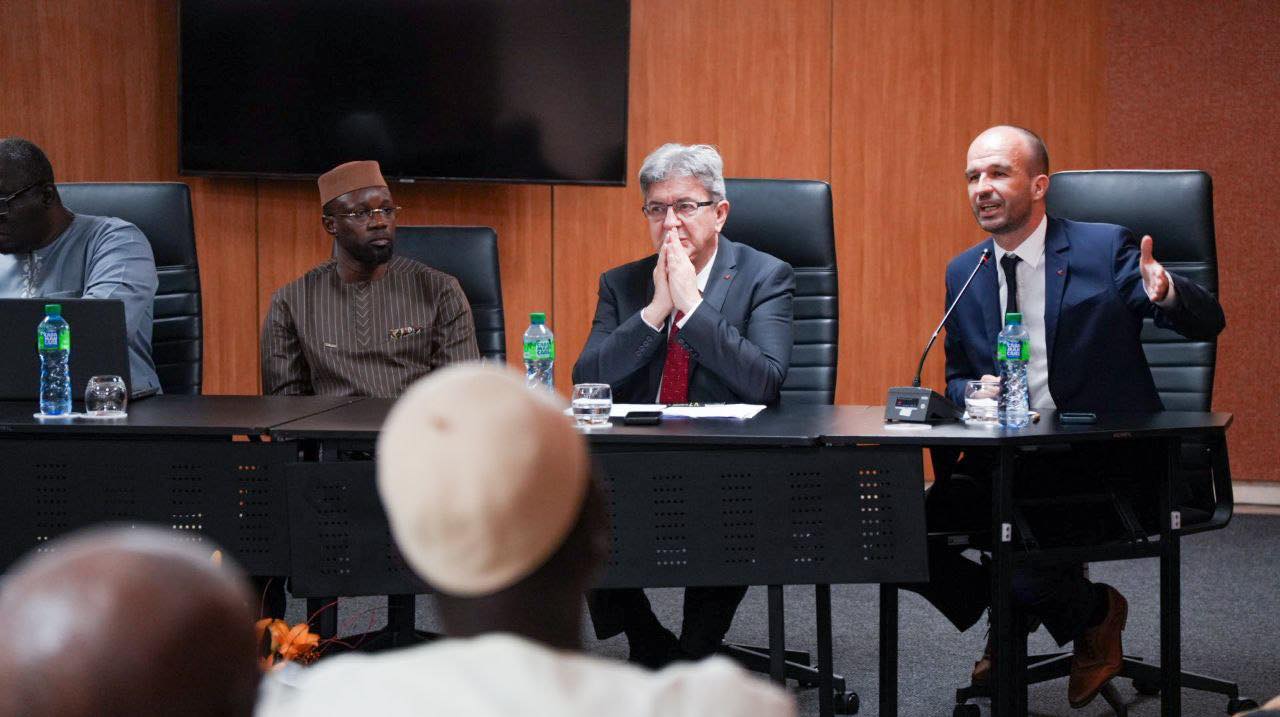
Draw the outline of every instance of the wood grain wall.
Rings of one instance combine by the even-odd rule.
[[[863,0],[633,0],[628,175],[633,178],[645,153],[665,141],[708,142],[720,146],[731,176],[820,178],[833,183],[842,285],[839,401],[878,404],[885,386],[905,381],[942,307],[942,269],[950,256],[983,238],[967,211],[961,171],[970,138],[989,124],[1011,121],[1038,129],[1048,142],[1055,169],[1191,163],[1235,173],[1238,165],[1213,161],[1215,142],[1240,124],[1239,114],[1222,112],[1176,124],[1163,107],[1129,100],[1142,87],[1169,102],[1194,96],[1209,78],[1197,58],[1211,54],[1232,71],[1231,58],[1276,51],[1276,5],[1258,1],[1235,13],[1167,12],[1169,3],[1104,0],[907,0],[890,4]],[[206,392],[252,393],[258,390],[258,331],[271,292],[326,257],[331,245],[319,225],[314,183],[182,178],[177,175],[176,0],[120,0],[105,4],[81,0],[0,0],[0,135],[25,135],[47,149],[61,180],[184,180],[193,187],[206,316]],[[392,188],[410,223],[487,224],[498,230],[512,361],[528,311],[547,310],[558,340],[557,382],[563,387],[588,331],[599,272],[649,252],[635,179],[624,188],[420,183]],[[1240,352],[1263,350],[1235,322],[1225,341],[1216,408],[1239,412],[1232,442],[1240,476],[1280,480],[1271,415],[1258,415],[1254,372]],[[1280,209],[1230,190],[1231,180],[1218,175],[1218,216],[1255,216],[1257,224],[1219,222],[1221,247],[1235,251],[1223,270],[1260,273],[1252,253],[1276,258],[1266,241],[1235,239],[1235,232],[1276,223]],[[1238,290],[1223,273],[1228,313],[1262,316],[1274,311],[1276,295]],[[1218,38],[1214,52],[1143,54],[1133,34],[1156,34],[1159,51],[1173,42]],[[1276,102],[1274,62],[1249,88]],[[928,383],[942,384],[940,351],[926,369]],[[1165,141],[1146,144],[1142,128],[1157,127]],[[1239,84],[1220,84],[1215,98],[1234,97]],[[1237,141],[1229,155],[1247,164],[1250,153]],[[1264,394],[1276,396],[1277,379],[1267,376]],[[1166,36],[1169,22],[1191,34]]]

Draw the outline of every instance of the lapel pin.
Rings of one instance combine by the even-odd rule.
[[[1064,269],[1060,269],[1056,272],[1058,276],[1062,276],[1066,274]]]
[[[728,280],[731,279],[731,274],[726,273],[723,277],[724,280]]]

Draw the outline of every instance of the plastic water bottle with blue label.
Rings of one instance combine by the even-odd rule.
[[[555,354],[555,347],[553,334],[547,326],[545,312],[530,313],[530,325],[523,334],[523,351],[526,374],[526,383],[528,387],[542,386],[548,389],[553,389],[553,369]]]
[[[998,404],[998,421],[1001,426],[1011,428],[1022,428],[1030,424],[1029,399],[1029,389],[1027,379],[1027,365],[1029,360],[1030,336],[1022,321],[1021,313],[1006,313],[1005,324],[997,339],[996,355],[1000,376],[1001,389]]]
[[[67,415],[72,411],[71,382],[69,366],[70,344],[70,331],[68,322],[62,317],[60,304],[47,304],[45,308],[46,316],[37,327],[37,347],[40,363],[39,406],[41,415]]]

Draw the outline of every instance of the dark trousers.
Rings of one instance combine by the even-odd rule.
[[[1086,495],[1105,496],[1114,491],[1135,507],[1142,522],[1150,526],[1154,517],[1154,491],[1149,487],[1152,476],[1163,475],[1163,459],[1155,446],[1141,445],[1122,452],[1110,446],[1061,447],[1019,454],[1015,468],[1014,501],[1032,501]],[[1081,564],[1021,567],[1013,575],[1013,603],[1031,617],[1038,618],[1061,646],[1083,632],[1098,604],[1099,592],[1086,577]],[[936,480],[926,496],[926,520],[929,532],[980,532],[990,528],[993,478],[998,465],[995,452],[971,450],[955,464],[952,473],[935,461]],[[990,576],[986,565],[963,556],[965,547],[931,539],[929,549],[930,583],[905,586],[926,598],[962,632],[977,622],[990,602]],[[1021,506],[1035,539],[1042,547],[1091,544],[1117,535],[1122,528],[1108,503],[1088,502]],[[984,550],[990,546],[980,543],[972,547]]]
[[[681,652],[689,658],[698,659],[713,654],[719,647],[747,590],[745,586],[726,587],[687,587],[684,592],[683,619],[679,643]],[[647,597],[642,589],[593,590],[588,595],[588,605],[597,637],[603,640],[625,631],[628,635],[650,636],[655,640],[665,630],[654,615]]]

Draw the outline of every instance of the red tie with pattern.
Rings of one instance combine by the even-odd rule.
[[[659,402],[665,404],[682,404],[688,402],[689,353],[677,340],[680,329],[678,323],[683,316],[682,312],[676,311],[668,339],[666,357],[663,370]]]

